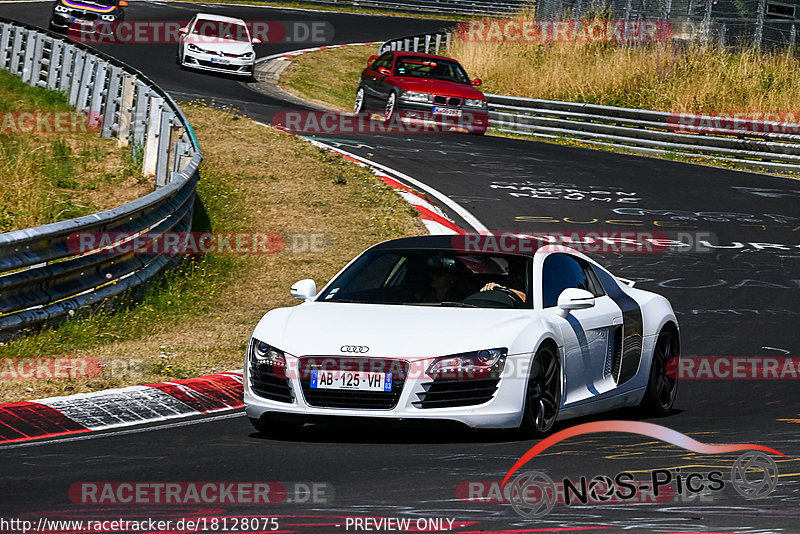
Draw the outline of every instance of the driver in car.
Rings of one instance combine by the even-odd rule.
[[[524,291],[519,290],[508,286],[515,286],[524,287],[524,282],[521,276],[522,272],[522,269],[516,268],[509,268],[508,264],[503,259],[496,259],[495,261],[501,261],[506,264],[500,266],[507,275],[508,282],[505,282],[509,285],[505,285],[495,282],[487,282],[480,290],[480,292],[489,291],[496,289],[504,290],[512,292],[519,297],[522,303],[525,303],[527,296]]]

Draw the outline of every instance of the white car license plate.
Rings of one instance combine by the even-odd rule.
[[[313,389],[335,389],[369,391],[391,391],[392,387],[392,373],[387,373],[356,371],[320,370],[312,370],[310,386]]]
[[[437,114],[448,116],[461,116],[462,112],[461,110],[455,109],[445,108],[441,108],[433,107],[432,113]]]
[[[229,64],[229,60],[220,58],[210,58],[211,63],[225,64]]]

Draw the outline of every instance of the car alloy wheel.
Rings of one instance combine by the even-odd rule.
[[[547,434],[555,424],[559,411],[561,392],[561,380],[560,365],[556,353],[556,349],[549,345],[542,345],[535,355],[526,391],[525,405],[521,430],[525,437],[541,437]]]
[[[393,116],[395,108],[396,100],[396,93],[391,93],[387,101],[385,111],[385,122],[388,123],[390,122]]]
[[[363,88],[359,87],[357,91],[354,107],[354,113],[356,114],[361,113],[363,108],[364,102],[365,93]]]
[[[650,415],[663,416],[670,412],[674,404],[677,391],[677,376],[671,376],[669,371],[674,366],[668,362],[673,358],[678,357],[678,349],[677,338],[670,329],[665,329],[660,334],[655,346],[647,389],[641,405]]]

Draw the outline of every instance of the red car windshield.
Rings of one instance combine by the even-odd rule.
[[[397,57],[395,68],[395,75],[402,77],[415,77],[428,78],[466,84],[470,84],[469,78],[461,65],[454,61],[445,60],[421,57],[405,56]]]

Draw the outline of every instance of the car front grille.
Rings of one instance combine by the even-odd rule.
[[[435,104],[440,105],[446,105],[454,107],[459,107],[462,103],[462,99],[457,97],[448,97],[437,95],[435,95],[433,99]]]
[[[75,18],[82,20],[93,21],[98,19],[98,15],[94,13],[77,10],[70,10],[69,15]]]
[[[278,372],[271,364],[258,364],[250,362],[250,384],[252,391],[261,397],[271,400],[288,403],[293,402],[294,397],[291,386],[285,372],[285,368],[281,368]]]
[[[418,408],[438,408],[468,406],[481,404],[490,401],[498,387],[499,377],[489,377],[491,378],[458,380],[452,379],[439,379],[422,384],[424,391],[417,393],[418,400],[411,403]]]
[[[205,60],[200,60],[196,60],[198,64],[203,66],[232,71],[238,71],[242,69],[242,65],[221,64],[217,62],[213,62]]]
[[[408,363],[402,360],[391,360],[376,358],[345,358],[320,356],[301,358],[299,363],[301,387],[306,403],[313,407],[388,410],[395,408],[400,398],[408,371]],[[379,391],[366,391],[311,388],[311,374],[312,370],[357,370],[373,372],[392,372],[392,390],[387,392]]]

